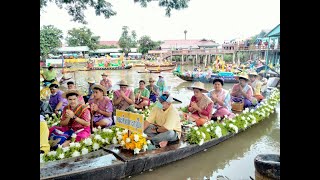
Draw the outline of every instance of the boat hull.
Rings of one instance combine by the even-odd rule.
[[[179,74],[177,74],[178,77],[186,81],[199,81],[205,83],[212,83],[215,78],[222,78],[224,81],[224,83],[236,83],[239,81],[233,76],[226,76],[212,75],[211,78],[201,77],[198,78],[186,76]]]
[[[98,70],[120,70],[131,69],[132,67],[132,65],[128,65],[123,67],[122,66],[114,67],[93,67],[92,69],[88,69],[85,71]]]

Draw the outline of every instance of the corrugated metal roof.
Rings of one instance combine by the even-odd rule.
[[[112,48],[108,49],[98,49],[94,51],[90,51],[90,52],[99,53],[115,53],[120,51],[122,49],[118,48]]]
[[[78,46],[74,47],[62,47],[57,50],[60,52],[76,52],[89,51],[89,48],[86,46]]]
[[[280,36],[280,24],[278,25],[265,35],[265,37],[276,37]]]

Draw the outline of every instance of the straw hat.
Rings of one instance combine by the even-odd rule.
[[[91,77],[90,76],[87,80],[88,83],[95,83],[95,80]]]
[[[247,80],[249,80],[248,74],[246,73],[241,73],[238,75],[234,77],[238,80],[240,79],[238,78],[243,78]]]
[[[120,86],[129,86],[127,82],[128,81],[122,80],[117,84]]]
[[[251,75],[258,76],[258,73],[256,71],[252,71],[251,73],[250,71],[248,75]]]
[[[151,81],[155,82],[155,79],[152,77],[149,78],[149,83]]]
[[[92,90],[96,88],[99,89],[103,91],[103,94],[104,96],[107,92],[106,88],[103,86],[99,84],[96,84],[91,87]]]
[[[202,90],[200,91],[204,93],[205,93],[209,92],[204,88],[204,83],[200,82],[194,82],[192,86],[188,87],[187,88],[187,89],[192,90],[195,88]]]
[[[81,94],[78,90],[74,89],[70,90],[68,90],[61,95],[63,96],[61,97],[66,98],[67,95],[71,93],[74,93],[78,95],[79,96],[81,96]]]
[[[109,75],[104,72],[104,73],[100,75],[102,76],[107,76]]]

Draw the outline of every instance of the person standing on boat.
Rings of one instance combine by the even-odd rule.
[[[264,99],[264,98],[261,93],[262,82],[258,79],[258,75],[256,71],[252,71],[254,72],[250,72],[249,75],[250,81],[249,85],[252,87],[253,91],[253,97],[257,99],[258,103],[259,102]]]
[[[112,125],[113,123],[112,114],[113,110],[113,106],[111,100],[106,96],[105,96],[107,92],[104,86],[100,85],[94,85],[92,86],[93,94],[93,98],[89,100],[89,106],[90,104],[92,114],[94,115],[93,120],[93,126],[96,127],[100,126],[101,127],[107,127]]]
[[[215,78],[213,81],[213,90],[209,91],[208,95],[214,103],[213,108],[214,113],[213,111],[212,119],[217,119],[217,117],[224,118],[226,115],[228,118],[232,118],[236,115],[232,113],[231,108],[231,97],[229,91],[228,91],[224,89],[223,90],[224,80],[220,78]]]
[[[92,95],[93,91],[91,87],[95,84],[95,80],[91,77],[90,78],[89,77],[87,81],[89,86],[88,89],[88,93],[85,97],[84,95],[83,97],[86,104],[88,102],[91,97],[92,99]]]
[[[133,91],[129,88],[127,87],[129,86],[127,82],[125,80],[121,80],[118,84],[120,87],[120,89],[113,92],[113,100],[112,100],[114,107],[114,113],[116,109],[117,109],[125,111],[133,111],[134,109],[135,98],[134,95]]]
[[[151,109],[150,115],[144,122],[144,133],[148,135],[147,139],[151,140],[152,144],[156,146],[165,147],[169,141],[170,142],[177,141],[181,136],[181,125],[179,113],[178,111],[172,104],[174,101],[173,97],[169,94],[163,94],[157,99],[160,100],[156,102],[156,106]]]
[[[112,82],[111,81],[108,77],[108,74],[105,73],[101,74],[102,78],[102,80],[100,81],[100,85],[104,86],[106,88],[107,92],[107,94],[109,94],[111,90],[112,86]]]
[[[67,81],[67,86],[68,90],[70,90],[77,89],[73,81],[69,81],[68,83]],[[85,104],[85,102],[83,96],[78,96],[78,100],[79,104]]]
[[[239,102],[244,101],[244,108],[249,107],[253,105],[251,101],[253,96],[253,92],[252,87],[248,84],[249,78],[247,74],[245,73],[243,73],[236,77],[237,78],[239,79],[239,83],[233,85],[231,92],[231,98],[233,102]]]
[[[145,87],[145,82],[144,80],[140,80],[139,83],[139,88],[134,89],[135,101],[135,107],[138,109],[144,109],[145,106],[149,106],[150,104],[150,98],[149,100],[150,95],[150,91],[146,88]]]
[[[56,73],[53,66],[49,66],[47,71],[46,71],[42,74],[44,79],[43,83],[44,82],[49,82],[51,83],[55,81],[56,79]]]
[[[76,134],[75,142],[77,142],[89,137],[91,135],[90,124],[91,116],[90,112],[89,107],[88,105],[82,105],[78,103],[78,97],[82,94],[77,90],[67,90],[62,96],[68,100],[68,105],[64,107],[61,118],[60,122],[60,126],[54,126],[49,129],[50,133],[49,140],[50,138],[51,143],[56,143],[50,146],[54,148],[57,147],[57,144],[61,144],[64,147],[69,146],[70,141],[72,133]],[[52,137],[52,135],[58,136],[61,135],[59,136],[67,135],[63,133],[69,133],[67,138],[64,142],[58,141],[60,142],[56,142]]]
[[[159,94],[161,94],[165,91],[166,85],[166,83],[163,76],[161,75],[159,75],[159,78],[156,84],[159,88]]]
[[[200,126],[202,125],[206,122],[211,119],[212,114],[213,102],[209,97],[202,93],[208,93],[208,91],[204,88],[204,84],[201,82],[196,82],[191,86],[186,89],[193,90],[194,94],[191,98],[191,99],[190,103],[188,107],[188,111],[192,113],[190,120],[195,121],[199,127]]]
[[[63,109],[68,103],[67,99],[63,98],[62,95],[63,93],[59,88],[58,84],[51,84],[49,87],[51,94],[49,100],[49,104],[56,114],[60,111],[64,110]]]
[[[149,98],[151,102],[156,102],[157,98],[159,95],[159,89],[157,85],[155,85],[155,80],[151,77],[150,79],[149,77],[149,82],[150,84],[145,87],[150,91],[150,95]]]

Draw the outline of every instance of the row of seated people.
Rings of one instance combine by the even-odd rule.
[[[210,120],[216,120],[219,116],[222,120],[225,117],[232,118],[236,115],[232,111],[231,104],[234,102],[240,103],[242,101],[244,108],[255,106],[262,100],[265,99],[261,93],[261,88],[265,83],[261,81],[259,75],[255,72],[250,72],[249,74],[243,73],[238,76],[237,77],[239,81],[238,83],[234,84],[231,90],[231,94],[228,90],[224,89],[223,88],[224,83],[223,79],[217,78],[213,80],[213,90],[208,91],[204,88],[204,84],[200,82],[196,82],[190,87],[187,89],[193,90],[194,94],[191,99],[190,103],[188,107],[188,111],[192,114],[190,118],[193,121],[198,121],[199,126]]]
[[[58,132],[76,133],[76,142],[90,136],[90,123],[91,115],[93,115],[93,125],[97,126],[106,127],[111,126],[113,123],[112,116],[113,108],[127,111],[133,102],[132,96],[128,89],[128,84],[123,80],[119,82],[120,89],[114,92],[114,97],[112,102],[106,95],[106,89],[100,85],[95,85],[92,87],[93,91],[93,98],[89,100],[90,107],[84,104],[80,103],[79,97],[81,97],[80,93],[75,89],[70,89],[66,92],[62,94],[63,98],[67,99],[68,104],[63,108],[60,127],[56,126],[51,127],[49,133]],[[234,85],[232,89],[232,93],[233,97],[231,98],[229,91],[222,88],[223,84],[223,79],[215,79],[213,82],[214,89],[209,92],[204,88],[204,84],[200,82],[196,82],[188,88],[194,91],[188,110],[193,114],[194,121],[203,120],[203,123],[197,123],[199,126],[213,117],[232,117],[234,115],[230,109],[230,103],[233,98],[251,99],[253,91],[250,85],[248,85],[249,78],[245,75],[239,75],[239,83]],[[175,141],[181,137],[181,124],[179,114],[176,108],[170,104],[175,100],[168,94],[163,94],[157,98],[156,105],[152,110],[149,116],[145,122],[145,132],[154,145],[162,147],[166,146],[168,142]],[[65,141],[62,145],[67,147],[70,141]],[[140,82],[140,87],[145,84]],[[236,96],[237,94],[243,96]]]

